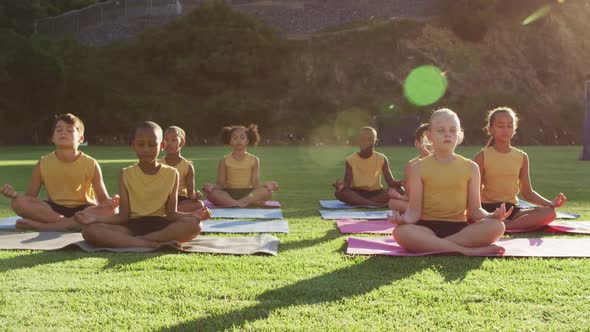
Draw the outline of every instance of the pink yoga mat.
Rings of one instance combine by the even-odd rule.
[[[265,201],[264,203],[258,204],[252,205],[266,208],[276,208],[281,206],[280,202],[276,201]],[[206,207],[213,208],[218,207],[208,200],[205,200],[204,203]]]
[[[391,234],[395,226],[387,221],[381,220],[364,220],[338,219],[337,223],[340,233],[345,234]],[[562,233],[585,234],[590,234],[590,221],[555,221],[544,227],[533,231],[542,231],[550,233]],[[530,230],[507,230],[506,233],[522,233],[532,231]]]
[[[394,227],[394,225],[387,221],[379,220],[369,220],[371,221],[363,220],[341,219],[336,221],[340,233],[345,234],[392,234]]]
[[[586,234],[590,234],[590,221],[554,221],[545,227],[544,230],[545,232],[558,233],[567,233]]]
[[[501,239],[495,243],[507,249],[503,255],[485,255],[495,257],[590,257],[590,238],[576,238],[570,239],[556,238],[514,238],[510,239]],[[392,237],[366,238],[348,237],[347,254],[366,255],[409,256],[420,256],[440,254],[449,254],[449,252],[439,252],[411,253],[407,252],[400,246],[395,241]]]

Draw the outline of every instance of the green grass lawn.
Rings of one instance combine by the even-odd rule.
[[[0,251],[0,330],[144,330],[157,331],[180,330],[393,330],[587,330],[590,325],[590,259],[495,259],[452,256],[412,258],[349,256],[345,254],[347,236],[339,234],[333,221],[325,221],[320,218],[318,200],[332,198],[331,182],[344,173],[344,158],[356,149],[351,147],[259,147],[250,151],[260,157],[262,180],[278,180],[282,188],[274,197],[282,202],[284,214],[290,225],[291,234],[275,235],[281,239],[278,256],[225,256],[160,252],[143,254],[87,253],[74,249],[52,252],[30,251]],[[582,214],[581,220],[590,220],[590,162],[577,161],[581,147],[525,147],[531,159],[531,171],[534,189],[549,198],[561,191],[568,196],[566,211]],[[12,183],[21,192],[25,190],[32,166],[40,156],[50,151],[51,147],[2,147],[0,151],[0,182]],[[88,147],[83,150],[100,161],[108,189],[113,193],[119,170],[134,161],[133,151],[126,147]],[[230,150],[220,147],[184,148],[184,155],[195,161],[198,187],[215,179],[218,159]],[[415,153],[412,148],[381,148],[389,159],[395,177],[399,177],[405,164]],[[11,215],[7,199],[0,198],[0,217]],[[458,151],[465,156],[473,156],[478,147],[463,147]],[[542,235],[534,232],[525,236],[533,237]]]

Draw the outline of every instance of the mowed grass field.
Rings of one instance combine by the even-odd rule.
[[[344,330],[349,331],[398,330],[514,330],[518,331],[587,330],[590,325],[590,259],[488,258],[445,256],[407,258],[351,256],[345,254],[347,236],[339,234],[333,221],[323,221],[319,215],[319,200],[333,198],[330,184],[344,173],[344,158],[357,149],[353,147],[259,147],[249,150],[261,158],[261,176],[263,180],[277,180],[282,188],[274,197],[282,202],[284,214],[290,225],[290,234],[275,235],[281,240],[278,256],[231,256],[161,252],[141,254],[87,253],[74,249],[51,252],[33,251],[0,251],[0,330],[147,330],[152,331],[263,330]],[[562,191],[568,196],[568,205],[562,210],[582,214],[581,220],[590,220],[590,162],[578,161],[581,147],[523,147],[529,153],[534,189],[549,198]],[[0,147],[0,182],[13,184],[20,193],[26,189],[32,166],[40,156],[50,152],[52,147]],[[134,163],[134,152],[128,147],[84,147],[83,151],[98,159],[101,164],[107,188],[113,195],[120,168]],[[218,160],[231,150],[221,147],[188,147],[183,150],[184,156],[195,161],[198,187],[215,180]],[[412,148],[385,147],[377,149],[388,157],[395,177],[400,178],[405,163],[416,154]],[[0,198],[0,217],[12,215],[7,198]],[[472,157],[480,147],[461,147],[457,152]],[[531,232],[523,237],[557,236]]]

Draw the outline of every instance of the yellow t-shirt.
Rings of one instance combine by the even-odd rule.
[[[468,186],[471,179],[473,163],[472,161],[459,155],[458,154],[454,160],[446,164],[438,162],[433,156],[427,156],[420,160],[420,176],[423,183],[423,208],[421,220],[435,220],[461,222],[466,221],[466,216],[468,193]]]
[[[138,164],[134,165],[123,169],[123,180],[128,193],[130,209],[130,218],[137,218],[147,216],[166,216],[166,204],[169,197],[173,190],[174,185],[177,172],[175,168],[162,164],[160,169],[156,174],[150,175],[144,173],[140,168]]]
[[[77,207],[85,204],[96,205],[95,194],[92,186],[92,182],[97,164],[96,160],[83,153],[74,161],[69,163],[59,160],[54,152],[44,156],[40,160],[40,166],[41,180],[46,189],[49,200],[63,206],[70,207]]]
[[[226,179],[225,188],[252,188],[252,169],[255,165],[257,158],[253,155],[246,152],[244,159],[240,160],[236,160],[231,154],[224,156],[225,163],[226,169]]]
[[[351,188],[372,191],[382,189],[381,179],[383,166],[386,157],[382,154],[374,151],[372,155],[368,158],[361,158],[358,153],[354,153],[346,158],[346,159],[352,170],[352,179]]]
[[[484,166],[482,181],[483,188],[481,192],[481,198],[483,203],[488,203],[509,202],[514,204],[518,204],[518,200],[517,196],[520,189],[520,171],[524,162],[525,153],[521,150],[512,147],[509,153],[503,153],[496,151],[493,147],[489,147],[483,150]]]
[[[163,157],[159,162],[166,165],[173,167],[179,172],[179,179],[178,196],[188,197],[186,178],[189,168],[193,163],[193,162],[181,157],[181,161],[175,165],[168,165]]]

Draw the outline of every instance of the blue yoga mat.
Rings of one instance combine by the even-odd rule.
[[[359,208],[380,209],[381,209],[387,206],[385,205],[384,205],[380,207],[371,206],[355,205],[350,205],[341,201],[337,200],[320,200],[320,205],[325,208],[330,209],[348,209]]]
[[[253,221],[231,220],[207,220],[201,222],[202,232],[207,233],[289,233],[289,229],[288,222],[284,220],[274,221]]]
[[[240,218],[259,219],[283,219],[282,210],[280,209],[260,209],[238,208],[211,208],[213,218],[223,218],[236,219]]]
[[[22,218],[18,216],[13,216],[1,219],[0,220],[0,230],[15,230],[16,228],[16,222],[19,218],[20,220]]]
[[[329,220],[344,219],[355,219],[378,220],[383,220],[387,219],[387,214],[392,212],[387,210],[383,211],[361,211],[339,210],[320,210],[320,213],[323,219]]]

